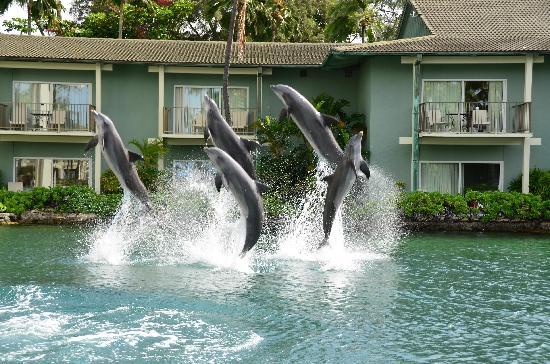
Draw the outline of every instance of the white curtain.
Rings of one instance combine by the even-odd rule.
[[[459,193],[459,163],[421,163],[421,190],[431,192],[437,192],[455,194]]]
[[[489,81],[488,103],[488,118],[491,128],[495,131],[499,132],[503,131],[504,125],[505,111],[505,107],[503,103],[503,81]]]
[[[459,127],[460,119],[459,112],[461,112],[462,90],[462,85],[461,81],[426,81],[424,85],[423,102],[426,103],[425,110],[427,115],[433,115],[434,111],[437,110],[439,115],[446,120],[453,121],[453,125],[455,129]]]

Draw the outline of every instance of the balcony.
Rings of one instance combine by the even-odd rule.
[[[89,138],[95,131],[95,123],[91,113],[93,106],[88,104],[30,103],[0,103],[0,141],[50,142],[82,143],[87,142]]]
[[[531,102],[427,102],[420,104],[419,115],[419,126],[420,136],[436,134],[454,136],[458,134],[465,134],[465,136],[488,136],[495,135],[500,136],[531,132]]]
[[[201,108],[183,107],[164,107],[163,126],[164,137],[171,138],[179,138],[202,139],[204,134],[204,130],[206,123],[206,109]],[[255,136],[255,129],[254,125],[257,113],[255,108],[230,108],[232,122],[231,126],[238,135],[253,137]]]

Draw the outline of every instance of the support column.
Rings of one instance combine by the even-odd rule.
[[[100,193],[101,189],[101,158],[102,158],[100,145],[98,144],[94,149],[94,188],[96,193]],[[95,107],[96,111],[101,112],[101,107],[102,95],[101,91],[102,87],[101,71],[102,65],[99,63],[97,63],[95,69]]]
[[[525,65],[524,88],[524,102],[529,104],[532,100],[532,91],[533,69],[533,61],[534,59],[532,54],[528,54],[530,55],[526,55]],[[529,138],[525,138],[523,142],[523,154],[522,177],[522,193],[529,193],[529,182],[530,160],[530,142]],[[525,107],[525,118],[526,124],[528,128],[527,132],[532,132],[531,128],[530,111],[530,107]]]
[[[162,135],[164,134],[164,112],[165,94],[164,96],[165,90],[165,69],[164,65],[160,65],[158,69],[158,78],[159,76],[158,83],[158,138],[162,139]],[[163,171],[164,167],[164,157],[159,157],[158,162],[158,169]]]
[[[413,65],[413,102],[412,125],[412,146],[411,187],[411,191],[417,191],[418,187],[419,161],[419,115],[420,99],[421,77],[421,65],[422,55],[417,55],[416,60]]]
[[[258,67],[257,80],[257,111],[258,113],[257,118],[259,118],[263,116],[263,109],[262,111],[263,105],[263,69],[262,67]]]
[[[530,138],[524,138],[523,143],[523,154],[522,177],[522,193],[526,194],[529,193],[529,182],[530,160]]]

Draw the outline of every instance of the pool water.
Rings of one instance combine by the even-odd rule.
[[[89,230],[57,227],[0,227],[0,361],[80,362],[109,361],[244,362],[455,362],[459,361],[544,362],[550,359],[550,239],[544,236],[472,234],[424,234],[406,237],[391,255],[364,254],[358,264],[343,268],[328,266],[315,259],[302,259],[272,254],[256,259],[247,271],[200,262],[172,262],[161,259],[113,264],[90,261],[86,256],[90,248],[85,238]]]

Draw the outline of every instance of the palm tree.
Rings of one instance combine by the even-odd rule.
[[[228,123],[231,125],[230,107],[229,103],[228,86],[229,70],[232,52],[233,39],[235,24],[237,13],[237,8],[239,0],[233,0],[231,16],[228,31],[225,55],[225,61],[223,77],[223,82],[222,93],[224,108],[225,117]]]
[[[0,0],[0,14],[2,14],[12,5],[26,6],[27,10],[27,24],[26,31],[29,36],[32,32],[32,21],[34,20],[41,34],[44,35],[45,26],[51,27],[58,23],[61,19],[61,13],[63,6],[59,0]]]
[[[123,13],[124,4],[124,0],[112,0],[115,5],[118,6],[119,12],[119,18],[118,37],[120,39],[122,39],[123,21],[124,16]]]

